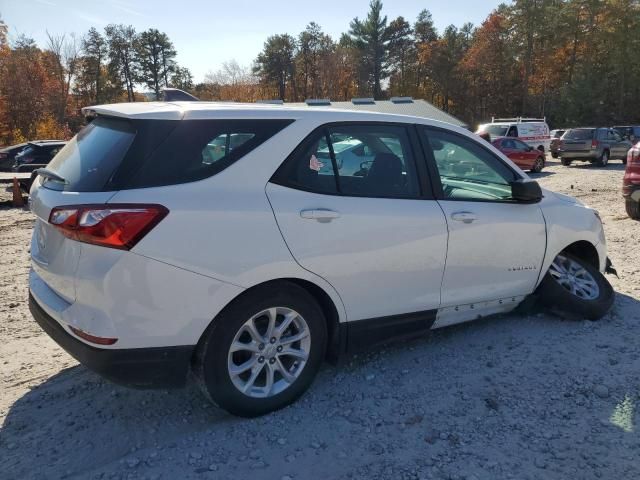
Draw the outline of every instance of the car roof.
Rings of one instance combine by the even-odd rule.
[[[284,105],[239,103],[194,101],[195,102],[140,102],[111,104],[87,107],[81,109],[85,115],[111,116],[135,119],[179,120],[188,119],[216,119],[220,118],[237,119],[276,119],[280,118],[295,119],[305,119],[321,118],[327,122],[352,121],[370,121],[412,123],[418,123],[460,128],[448,123],[428,118],[359,110],[351,110],[317,106],[311,107],[290,106]]]

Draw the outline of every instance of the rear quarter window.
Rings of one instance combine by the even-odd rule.
[[[137,157],[128,159],[116,173],[111,181],[114,189],[141,188],[185,183],[203,179],[217,174],[263,143],[291,123],[294,120],[184,120],[178,122],[169,135],[141,160]]]

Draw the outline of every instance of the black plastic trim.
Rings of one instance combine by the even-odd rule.
[[[29,308],[35,320],[46,333],[67,352],[86,367],[113,382],[124,386],[140,388],[167,388],[183,386],[186,382],[190,366],[190,362],[195,345],[128,349],[103,349],[90,346],[75,338],[69,333],[38,304],[34,297],[30,293],[29,298]]]
[[[353,321],[341,324],[341,328],[346,329],[343,333],[346,337],[346,351],[357,351],[381,344],[414,337],[426,334],[431,328],[435,322],[438,309],[425,311]]]

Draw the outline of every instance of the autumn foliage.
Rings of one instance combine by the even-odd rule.
[[[472,125],[495,116],[546,116],[553,127],[640,123],[640,0],[513,0],[498,7],[478,26],[467,23],[459,27],[451,25],[437,32],[430,11],[422,10],[413,22],[403,17],[386,18],[381,0],[371,0],[367,15],[344,21],[348,30],[335,40],[312,20],[303,32],[269,35],[252,65],[244,66],[228,58],[219,70],[208,74],[197,84],[188,69],[175,63],[177,53],[168,35],[153,28],[140,32],[127,25],[109,25],[101,32],[93,28],[80,37],[70,34],[49,37],[44,47],[22,36],[9,43],[7,26],[0,20],[0,144],[35,138],[68,138],[84,123],[79,109],[90,104],[156,99],[166,85],[187,90],[204,100],[251,102],[273,98],[291,102],[314,98],[346,100],[356,97],[412,96],[425,99]]]

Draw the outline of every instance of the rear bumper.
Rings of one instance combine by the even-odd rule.
[[[600,156],[600,152],[596,150],[592,151],[565,151],[559,150],[558,153],[561,158],[576,160],[592,161],[597,160]]]
[[[131,387],[144,388],[163,388],[178,387],[185,384],[187,377],[194,346],[181,346],[123,349],[107,349],[92,347],[75,338],[69,333],[39,305],[35,298],[30,293],[29,298],[30,310],[35,320],[46,333],[67,352],[86,367],[107,379],[115,383]]]

